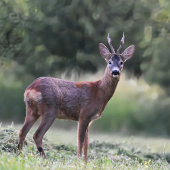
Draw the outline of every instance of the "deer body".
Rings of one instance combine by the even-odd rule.
[[[80,116],[81,110],[91,110],[92,113],[87,112],[86,115],[81,115],[86,116],[92,121],[96,116],[96,118],[100,117],[107,103],[113,94],[115,90],[114,86],[116,86],[119,79],[118,78],[112,79],[109,81],[105,82],[105,77],[101,80],[94,82],[74,82],[55,78],[47,77],[40,77],[33,82],[26,90],[24,96],[25,101],[28,106],[33,108],[33,110],[37,110],[37,112],[41,117],[43,113],[38,112],[39,108],[46,106],[48,109],[53,108],[55,109],[55,115],[57,119],[69,119],[73,120],[78,121]],[[107,87],[110,86],[110,88]]]
[[[50,127],[56,118],[58,119],[62,119],[79,121],[78,128],[78,159],[82,154],[82,148],[84,156],[83,160],[87,161],[88,139],[88,129],[91,122],[96,119],[101,117],[107,103],[113,95],[120,77],[120,73],[123,67],[122,63],[130,56],[132,56],[134,50],[134,46],[130,46],[122,55],[116,54],[115,53],[111,54],[107,48],[103,44],[99,44],[100,54],[104,57],[108,64],[106,68],[105,73],[102,79],[98,81],[92,82],[76,82],[59,79],[55,78],[47,77],[41,77],[37,79],[31,84],[27,88],[24,94],[24,98],[26,105],[26,116],[25,121],[23,127],[20,132],[19,136],[19,140],[18,149],[21,149],[25,138],[28,132],[37,119],[41,116],[42,118],[40,125],[35,133],[33,137],[41,156],[43,156],[46,158],[43,148],[42,141],[43,136]],[[112,41],[108,39],[109,44],[113,52],[113,47],[110,45]],[[124,54],[126,51],[126,55]]]

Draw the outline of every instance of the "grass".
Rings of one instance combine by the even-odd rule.
[[[170,154],[167,152],[165,152],[165,145],[162,146],[162,152],[152,152],[150,148],[144,147],[139,147],[142,142],[144,146],[145,145],[141,138],[129,138],[128,141],[125,137],[121,137],[113,136],[108,137],[106,143],[106,136],[101,135],[100,142],[95,139],[90,141],[90,144],[88,154],[88,162],[86,165],[81,159],[77,164],[77,147],[71,143],[68,143],[70,139],[68,134],[71,132],[65,132],[65,138],[63,130],[58,132],[64,135],[57,138],[58,142],[56,142],[54,135],[54,129],[51,130],[45,137],[44,141],[43,141],[46,154],[48,159],[44,160],[40,157],[35,145],[32,139],[32,135],[33,134],[29,133],[25,141],[23,150],[20,155],[17,150],[18,135],[19,131],[17,129],[21,126],[16,126],[16,128],[11,127],[5,128],[0,128],[0,170],[23,170],[25,169],[30,170],[34,169],[37,170],[48,169],[52,170],[59,169],[114,169],[121,169],[125,170],[134,169],[170,169],[169,163],[170,161]],[[153,139],[148,141],[152,143],[154,150],[159,150],[156,143],[161,143],[162,139]],[[67,143],[61,143],[60,138],[64,138]],[[115,143],[112,141],[114,137],[116,137]],[[165,140],[168,142],[170,140]],[[72,135],[75,137],[75,134]],[[46,139],[50,139],[50,141]],[[145,142],[147,142],[147,138]]]

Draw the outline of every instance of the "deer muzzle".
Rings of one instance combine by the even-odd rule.
[[[118,77],[120,75],[120,71],[118,70],[113,70],[111,74],[114,76],[112,77]]]

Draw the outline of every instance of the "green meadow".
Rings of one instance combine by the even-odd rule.
[[[131,136],[131,137],[122,136],[112,133],[90,133],[90,141],[88,155],[88,163],[86,164],[81,160],[77,163],[77,152],[76,133],[76,129],[69,130],[69,131],[58,129],[51,128],[44,137],[43,144],[47,157],[45,161],[39,154],[32,138],[36,125],[33,128],[29,134],[28,134],[23,147],[22,153],[19,153],[17,149],[18,136],[21,125],[13,125],[6,127],[1,126],[0,130],[0,170],[25,170],[23,169],[32,170],[32,169],[39,170],[78,169],[116,169],[128,170],[145,169],[169,169],[170,155],[170,140],[165,138],[135,137]]]

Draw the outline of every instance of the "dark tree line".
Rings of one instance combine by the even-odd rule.
[[[29,73],[34,76],[50,75],[57,71],[62,71],[66,69],[71,69],[76,66],[82,71],[96,72],[101,67],[103,67],[103,61],[99,55],[98,48],[99,41],[107,44],[106,38],[109,31],[112,42],[115,48],[118,48],[123,31],[126,37],[124,48],[131,44],[135,44],[136,49],[134,58],[126,64],[126,68],[138,76],[142,74],[141,65],[143,61],[143,54],[145,50],[141,48],[140,43],[143,39],[145,26],[151,15],[150,8],[144,3],[140,1],[136,1],[132,0],[128,1],[123,0],[115,2],[110,0],[102,1],[95,1],[65,0],[61,1],[53,0],[45,1],[39,0],[27,2],[23,0],[22,4],[12,1],[1,1],[1,11],[0,20],[2,24],[1,27],[0,41],[1,45],[1,58],[8,58],[17,61],[20,65],[24,65],[25,69],[21,74]]]
[[[170,55],[170,5],[169,0],[121,0],[117,1],[109,0],[50,0],[46,1],[40,0],[0,0],[0,89],[1,93],[0,100],[0,116],[9,117],[13,111],[19,116],[24,117],[25,107],[23,101],[23,93],[26,86],[35,78],[41,76],[55,76],[60,77],[61,73],[66,72],[69,77],[74,69],[78,74],[89,72],[94,73],[107,65],[99,53],[98,46],[101,41],[108,47],[107,36],[109,32],[112,40],[113,48],[118,49],[123,32],[125,33],[125,42],[122,51],[131,44],[135,44],[135,52],[132,59],[128,61],[125,66],[124,72],[130,75],[134,75],[138,77],[142,75],[150,84],[158,84],[163,88],[168,96],[170,95]],[[7,101],[11,101],[6,106]]]

